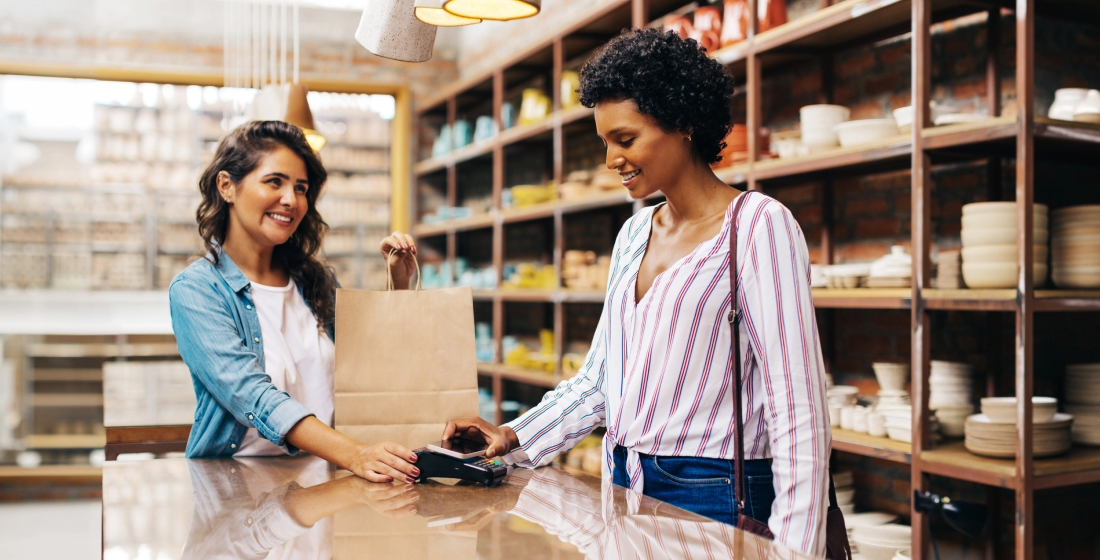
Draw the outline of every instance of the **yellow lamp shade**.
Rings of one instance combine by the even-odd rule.
[[[455,27],[481,23],[482,19],[464,17],[455,15],[443,9],[442,5],[445,0],[415,0],[414,14],[417,19],[426,24],[439,27]]]
[[[461,17],[503,21],[524,18],[534,16],[541,10],[541,0],[447,0],[443,6],[446,11]]]

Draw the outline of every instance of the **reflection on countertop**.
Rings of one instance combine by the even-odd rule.
[[[326,463],[313,457],[200,460],[170,459],[107,463],[103,475],[103,547],[105,560],[252,559],[405,559],[442,558],[464,560],[650,558],[694,558],[801,559],[807,557],[738,530],[623,489],[586,474],[555,467],[513,471],[499,487],[431,482],[416,485],[372,483],[333,469]]]

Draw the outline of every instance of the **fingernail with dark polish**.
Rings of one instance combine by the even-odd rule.
[[[419,476],[420,474],[420,473],[419,469],[414,468],[413,470],[412,468],[412,472],[414,476]]]
[[[415,454],[410,454],[410,461],[415,462],[416,462],[418,458],[417,457]]]
[[[410,483],[414,483],[415,481],[416,480],[412,477],[408,476],[406,477],[406,481]]]

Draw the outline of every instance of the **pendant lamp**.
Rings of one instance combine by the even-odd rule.
[[[327,138],[316,131],[314,120],[307,99],[308,90],[301,84],[290,84],[287,96],[286,114],[283,120],[288,123],[299,127],[305,135],[307,142],[315,153],[319,152],[327,142]]]
[[[446,11],[458,16],[479,19],[503,21],[526,18],[536,15],[541,10],[541,0],[446,0],[443,7]]]
[[[481,19],[457,16],[443,9],[442,5],[445,0],[415,0],[415,5],[414,14],[417,19],[426,24],[441,27],[455,27],[481,23]]]
[[[370,52],[381,57],[407,62],[423,62],[431,59],[437,27],[420,21],[414,14],[415,0],[368,0],[355,36],[356,40]]]

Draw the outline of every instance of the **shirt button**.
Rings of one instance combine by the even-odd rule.
[[[231,443],[231,446],[229,446],[233,449],[237,449],[235,448],[237,447],[235,443]]]
[[[260,342],[260,338],[258,337],[254,337],[254,342],[258,343]]]
[[[252,517],[248,517],[246,521],[247,525],[251,526],[253,522],[253,518]]]
[[[252,305],[248,304],[250,305],[246,305],[246,309],[249,310],[253,309],[252,308]]]
[[[254,418],[252,414],[249,414],[248,417],[249,420],[253,420]]]

